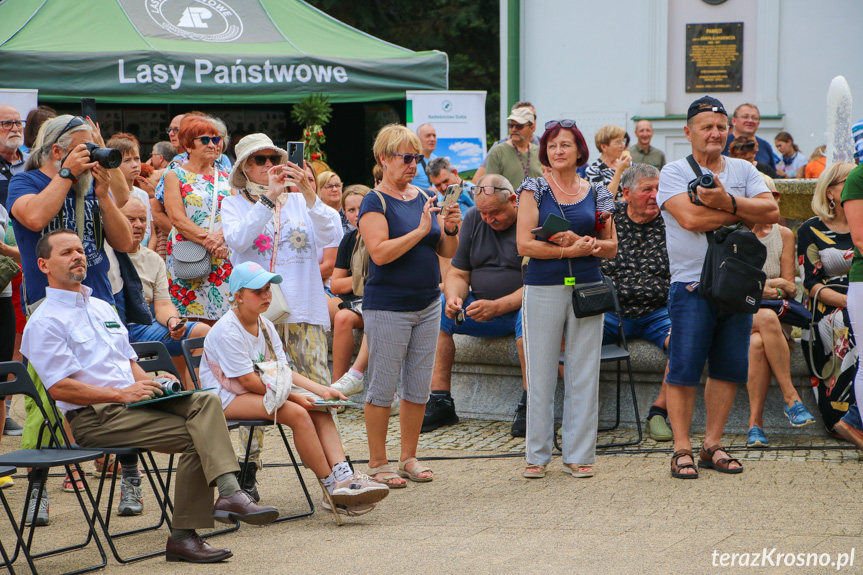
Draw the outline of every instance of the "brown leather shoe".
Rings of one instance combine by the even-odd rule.
[[[850,426],[840,419],[834,426],[834,431],[842,438],[852,443],[859,449],[863,450],[863,431],[858,430]]]
[[[259,506],[249,494],[241,490],[228,497],[218,497],[214,505],[213,518],[217,521],[230,524],[240,521],[255,525],[262,525],[271,523],[277,519],[279,514],[278,509],[272,506]]]
[[[217,549],[210,545],[194,532],[188,537],[180,541],[175,541],[169,537],[166,546],[166,560],[169,562],[178,562],[182,561],[194,563],[208,563],[219,562],[232,557],[232,552],[228,549]]]

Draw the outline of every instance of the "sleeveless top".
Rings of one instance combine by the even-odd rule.
[[[764,237],[760,239],[761,243],[765,245],[767,249],[767,257],[763,269],[768,279],[773,279],[781,276],[781,256],[783,249],[783,243],[779,224],[774,224],[770,232]]]

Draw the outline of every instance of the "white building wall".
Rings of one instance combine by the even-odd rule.
[[[791,133],[805,155],[824,142],[826,127],[826,94],[831,78],[842,73],[846,78],[856,99],[854,121],[863,118],[863,64],[859,57],[863,0],[729,0],[716,7],[699,0],[523,0],[522,23],[521,97],[536,104],[540,134],[543,122],[564,117],[575,119],[589,141],[592,159],[597,156],[592,137],[598,126],[611,123],[625,127],[632,135],[634,128],[632,117],[654,117],[654,145],[665,150],[670,161],[687,155],[689,148],[682,131],[687,106],[700,95],[684,91],[686,23],[744,22],[744,64],[743,91],[711,94],[719,98],[730,112],[742,102],[756,102],[765,116],[758,134],[772,143],[773,136],[782,129]]]

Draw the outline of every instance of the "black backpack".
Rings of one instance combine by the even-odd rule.
[[[755,314],[760,308],[766,276],[762,269],[767,258],[767,249],[754,233],[741,223],[724,226],[712,232],[707,232],[708,249],[704,261],[698,290],[700,295],[715,306],[720,312]],[[690,155],[688,160],[697,177],[702,175],[700,168]]]

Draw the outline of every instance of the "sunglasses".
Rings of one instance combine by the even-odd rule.
[[[69,121],[63,129],[53,143],[57,143],[62,136],[69,131],[73,129],[87,123],[83,118],[77,116],[73,116]]]
[[[520,124],[513,122],[509,122],[508,124],[508,128],[511,129],[521,130],[527,126],[527,124]]]
[[[394,153],[390,155],[397,156],[401,156],[405,164],[409,164],[414,161],[420,162],[424,156],[421,154],[402,154]]]
[[[205,146],[210,144],[211,142],[215,145],[219,145],[222,139],[220,136],[213,136],[215,137],[207,136],[203,136],[194,138],[193,139],[201,141],[201,144]],[[261,165],[263,164],[258,164]]]
[[[501,187],[491,186],[477,186],[475,189],[478,193],[483,194],[492,195],[498,192],[504,192],[511,193],[509,189]]]
[[[732,147],[739,150],[751,150],[755,149],[756,143],[757,142],[750,141],[749,142],[745,142],[740,144],[732,144]]]
[[[828,187],[831,187],[844,184],[846,182],[847,178],[840,181],[836,182],[835,182],[829,185]]]
[[[565,119],[560,121],[554,120],[545,123],[545,129],[548,130],[559,126],[563,128],[577,128],[576,122],[573,120]]]
[[[268,160],[274,166],[280,163],[283,158],[279,155],[254,155],[249,158],[258,166],[265,166]],[[218,144],[218,140],[214,143]]]

